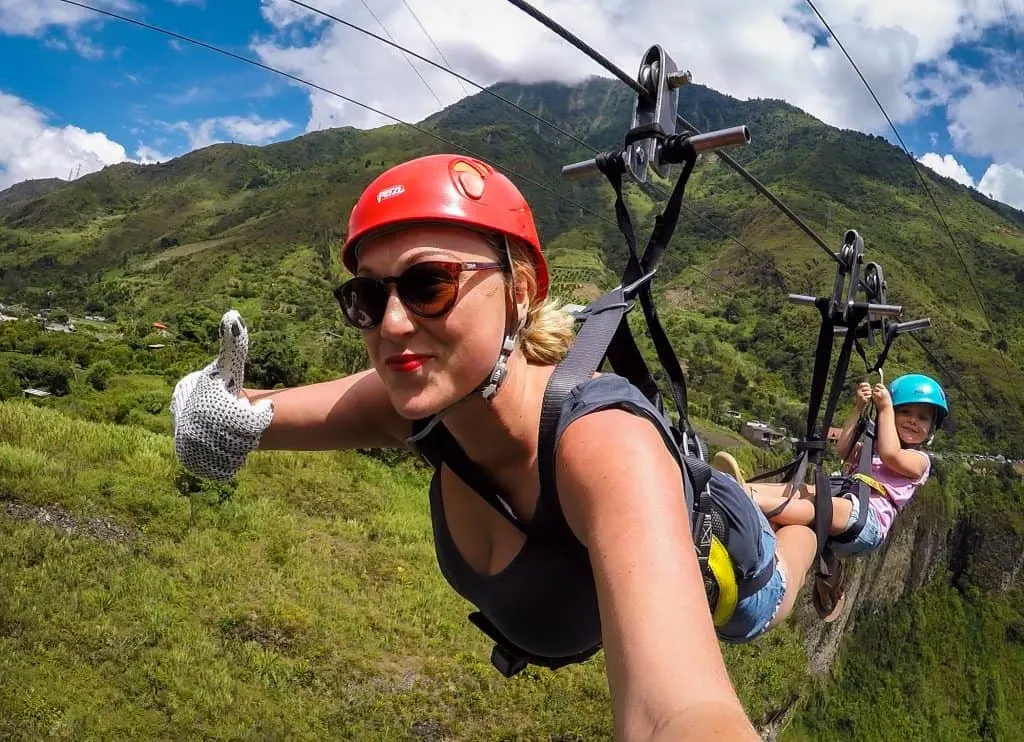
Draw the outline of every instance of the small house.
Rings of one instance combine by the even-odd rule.
[[[756,421],[750,421],[745,423],[741,431],[742,435],[753,444],[763,448],[770,448],[786,438],[784,431],[777,429],[762,422]]]

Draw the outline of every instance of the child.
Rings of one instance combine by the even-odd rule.
[[[837,442],[837,450],[847,463],[859,461],[859,445],[855,440],[859,420],[869,402],[873,402],[877,412],[876,431],[870,476],[872,488],[864,527],[855,538],[847,542],[830,539],[829,548],[835,556],[854,556],[872,551],[883,544],[896,517],[907,505],[930,474],[931,460],[920,448],[932,440],[934,433],[948,414],[948,406],[943,388],[928,376],[913,374],[898,377],[890,386],[858,384],[854,407]],[[737,478],[774,525],[814,525],[814,485],[802,484],[794,497],[787,502],[784,483],[744,484],[735,459],[721,451],[714,459],[715,467]],[[851,476],[854,472],[849,465],[845,477],[833,479],[831,536],[841,536],[857,522],[859,514],[857,483]],[[835,620],[842,608],[842,564],[834,560],[831,577],[816,580],[815,604],[825,620]]]

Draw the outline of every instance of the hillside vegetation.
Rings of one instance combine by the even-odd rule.
[[[404,126],[362,132],[348,128],[318,132],[266,147],[215,145],[160,165],[121,164],[70,183],[21,184],[0,196],[0,300],[110,315],[126,322],[168,321],[172,329],[217,317],[227,306],[237,306],[257,331],[274,332],[300,347],[307,364],[332,371],[352,369],[348,347],[358,338],[341,325],[329,289],[342,278],[336,250],[354,197],[382,169],[408,157],[451,148]],[[773,101],[740,102],[696,85],[685,89],[680,111],[704,129],[746,123],[753,142],[732,154],[837,247],[848,228],[857,228],[867,241],[867,257],[885,267],[891,301],[904,304],[907,318],[931,317],[933,328],[922,336],[949,376],[956,431],[952,440],[959,449],[1021,451],[1024,429],[1019,387],[1024,376],[1024,306],[1018,292],[1024,276],[1024,214],[925,171],[961,252],[957,253],[904,155],[882,139],[827,127],[792,106]],[[701,400],[792,423],[807,393],[816,319],[813,309],[789,304],[784,294],[829,292],[834,268],[826,255],[737,175],[710,155],[697,167],[686,202],[703,220],[686,212],[657,284],[667,294],[661,305],[683,354],[698,359],[714,341],[710,372],[693,381]],[[610,189],[602,178],[583,182],[559,181],[558,166],[590,155],[585,148],[487,95],[480,93],[425,121],[422,128],[512,169],[535,208],[539,227],[556,267],[556,288],[571,296],[578,287],[611,285],[622,266],[626,248],[614,225]],[[629,116],[631,100],[621,85],[597,78],[572,90],[558,85],[498,86],[498,92],[602,150],[617,146]],[[891,360],[890,375],[909,369],[939,372],[909,338],[903,338]],[[650,227],[656,204],[632,187],[628,198],[643,231]],[[993,337],[959,255],[963,254],[997,329]],[[337,333],[345,350],[321,348],[310,340],[325,329]],[[321,358],[323,353],[343,353],[347,362]]]

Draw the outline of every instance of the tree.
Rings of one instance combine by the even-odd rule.
[[[201,344],[205,344],[219,340],[219,318],[211,311],[204,307],[194,306],[186,309],[179,314],[177,320],[178,332],[182,339]]]
[[[246,382],[266,388],[272,388],[278,385],[289,386],[299,385],[304,381],[308,366],[308,360],[302,358],[296,348],[295,341],[288,333],[277,331],[264,331],[253,334],[250,344]]]
[[[18,378],[9,367],[5,366],[0,367],[0,400],[10,399],[20,397],[22,393],[21,384]]]
[[[97,391],[103,391],[108,388],[110,379],[116,370],[114,366],[109,360],[100,360],[89,367],[86,376],[86,381]]]

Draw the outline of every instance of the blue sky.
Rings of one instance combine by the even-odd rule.
[[[83,174],[124,158],[147,162],[176,156],[217,141],[271,142],[336,125],[377,126],[382,118],[241,62],[52,0],[0,0],[0,187],[32,177],[66,177],[80,167]],[[1024,209],[1024,18],[1024,0],[931,0],[927,12],[895,7],[893,0],[821,0],[815,3],[851,52],[917,157],[940,172]],[[536,4],[563,22],[631,73],[648,45],[662,42],[681,66],[694,70],[694,80],[734,96],[783,98],[833,125],[894,137],[852,69],[803,1],[763,0],[754,7],[740,0],[634,0],[632,21],[624,27],[625,0],[548,0]],[[91,0],[92,4],[195,37],[350,95],[406,120],[418,120],[467,94],[465,86],[443,72],[417,64],[429,87],[412,74],[409,61],[382,44],[312,14],[288,0]],[[602,70],[503,0],[312,0],[310,4],[382,34],[391,34],[421,54],[440,60],[435,44],[457,70],[484,85],[503,79],[576,81]],[[665,26],[682,29],[677,43],[662,38]]]

